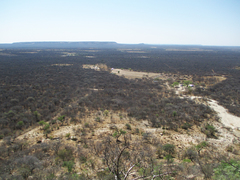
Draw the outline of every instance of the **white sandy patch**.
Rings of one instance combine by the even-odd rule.
[[[217,112],[219,117],[220,117],[223,124],[228,127],[235,128],[240,127],[240,117],[238,117],[229,113],[223,106],[219,105],[218,105],[217,101],[211,99],[211,100],[208,101],[209,104],[212,109]]]

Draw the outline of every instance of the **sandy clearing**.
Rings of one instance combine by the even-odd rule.
[[[140,72],[132,71],[125,69],[114,69],[113,68],[112,73],[116,73],[115,74],[120,76],[124,75],[127,78],[132,79],[139,78],[141,79],[142,77],[155,78],[162,76],[162,74],[160,73],[154,73]]]
[[[229,113],[223,106],[219,105],[217,101],[211,99],[210,98],[208,102],[210,106],[215,111],[216,111],[221,119],[222,122],[225,126],[233,128],[233,129],[236,128],[240,127],[240,117],[238,117]]]
[[[40,132],[40,127],[37,127],[21,135],[16,138],[17,140],[28,139],[32,140],[33,138],[35,141],[35,138],[40,137],[44,136],[42,135],[44,134]]]

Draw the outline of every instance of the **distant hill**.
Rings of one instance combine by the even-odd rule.
[[[34,49],[38,48],[42,49],[53,48],[123,48],[127,47],[130,48],[134,46],[135,47],[141,47],[145,46],[147,47],[149,45],[141,44],[128,45],[126,44],[119,44],[115,42],[99,42],[89,41],[87,42],[22,42],[7,44],[0,44],[0,48],[21,49]]]
[[[154,48],[163,49],[169,51],[189,51],[216,50],[230,50],[239,51],[240,49],[239,47],[235,46],[206,46],[195,44],[197,45],[192,45],[170,44],[146,44],[142,43],[138,44],[122,44],[115,42],[103,42],[93,41],[71,42],[63,42],[59,41],[59,42],[55,41],[57,42],[21,42],[1,44],[0,42],[0,49],[78,49],[78,48],[82,49],[86,48],[103,49],[119,49],[117,48],[126,49],[140,49],[147,48],[145,49]]]
[[[109,49],[114,48],[112,49],[119,48],[150,48],[154,47],[167,48],[171,47],[172,48],[196,48],[202,46],[200,45],[154,45],[141,43],[139,44],[120,44],[116,42],[103,42],[91,41],[88,41],[84,42],[20,42],[8,44],[0,44],[0,48],[7,49],[55,49],[64,48],[62,49],[68,48],[72,49],[79,48],[92,48],[105,49],[103,48]]]
[[[0,44],[0,48],[38,48],[44,49],[45,48],[109,48],[116,47],[118,44],[115,42],[17,42],[19,43],[5,44]]]

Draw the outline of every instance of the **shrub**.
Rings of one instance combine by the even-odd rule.
[[[113,134],[113,137],[117,138],[118,141],[118,138],[122,135],[126,134],[126,131],[123,131],[121,128],[120,130],[116,130]]]
[[[202,132],[207,135],[208,138],[217,138],[215,134],[215,132],[217,132],[214,126],[207,123],[203,129],[202,127]]]
[[[204,141],[200,143],[196,146],[197,151],[198,150],[200,150],[207,146],[209,144],[205,141]]]
[[[163,150],[170,155],[174,154],[175,150],[175,146],[172,144],[167,144],[163,145]]]
[[[65,115],[63,115],[57,118],[57,119],[62,122],[63,122],[64,118],[65,120]]]
[[[38,111],[34,111],[33,113],[37,121],[39,120],[40,114]]]
[[[101,120],[101,118],[100,117],[96,117],[95,121],[98,122],[102,121]]]
[[[110,111],[106,110],[102,113],[106,116],[108,116],[109,112]]]
[[[174,117],[177,116],[177,112],[175,111],[173,111],[173,115]]]
[[[83,156],[82,154],[79,158],[79,161],[82,163],[86,163],[87,159],[87,157]]]
[[[192,148],[189,148],[185,151],[184,156],[185,157],[189,159],[193,162],[196,160],[197,156],[197,152],[194,147],[190,147]]]
[[[16,124],[19,126],[23,126],[24,125],[23,121],[20,121]]]
[[[184,80],[186,81],[183,81],[183,85],[185,86],[189,86],[187,85],[192,84],[192,81],[188,80]]]
[[[170,86],[174,87],[179,85],[179,82],[175,82]]]
[[[49,123],[45,123],[45,126],[43,127],[44,131],[47,131],[50,127]]]
[[[68,171],[68,172],[72,172],[73,166],[74,166],[74,162],[72,161],[64,161],[63,164],[64,167],[67,167]]]
[[[87,129],[89,127],[89,123],[85,123],[84,125]]]
[[[192,127],[192,125],[188,123],[185,123],[181,126],[183,127],[181,128],[186,130]]]
[[[70,137],[70,133],[67,133],[66,136],[68,139]]]
[[[189,159],[183,159],[183,162],[190,163],[192,161]]]
[[[73,150],[70,148],[66,147],[65,149],[62,149],[58,151],[58,157],[64,161],[68,161],[73,160]]]
[[[40,125],[43,125],[47,123],[43,121],[43,120],[37,123]]]
[[[129,130],[131,130],[131,125],[130,124],[126,124],[126,128]]]
[[[239,172],[240,166],[240,161],[231,160],[228,162],[221,162],[218,167],[217,166],[214,170],[213,169],[214,173],[213,179],[219,180],[220,178],[220,180],[231,179],[231,180],[240,179],[240,170]]]
[[[169,154],[165,156],[164,159],[166,159],[168,163],[172,163],[174,161],[172,155]]]

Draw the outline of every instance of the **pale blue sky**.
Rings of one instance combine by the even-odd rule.
[[[0,43],[40,41],[114,41],[120,43],[136,43],[159,44],[190,44],[240,46],[240,0],[0,0]]]

